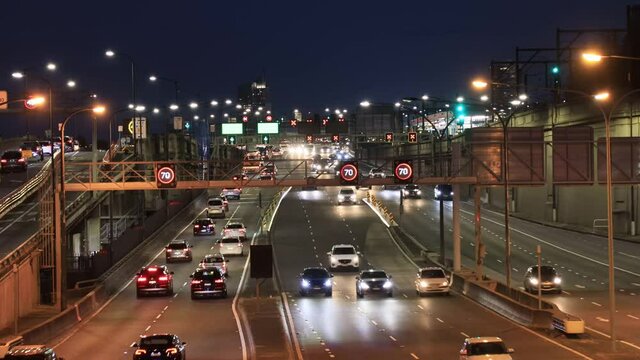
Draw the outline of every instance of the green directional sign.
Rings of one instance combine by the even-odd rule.
[[[258,123],[257,132],[259,134],[279,134],[279,127],[280,123],[276,122],[260,122]]]
[[[270,136],[268,135],[262,135],[262,144],[269,144],[270,140]]]
[[[227,144],[232,145],[236,145],[237,141],[237,137],[232,135],[226,137],[227,143]]]
[[[222,123],[222,135],[242,135],[243,133],[243,124],[241,123]]]

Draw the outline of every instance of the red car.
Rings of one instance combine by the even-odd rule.
[[[136,275],[136,293],[137,297],[147,294],[156,294],[173,295],[173,272],[168,271],[167,267],[163,265],[150,265],[152,266],[143,267]]]

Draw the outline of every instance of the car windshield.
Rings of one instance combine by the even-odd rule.
[[[221,243],[226,243],[224,244],[231,243],[238,243],[239,241],[239,239],[234,237],[227,237],[229,238],[225,238],[221,239]]]
[[[226,226],[227,229],[240,229],[245,227],[242,224],[238,223],[231,223]]]
[[[351,189],[342,189],[341,191],[340,189],[340,194],[343,195],[350,195],[354,194],[354,191]]]
[[[368,279],[381,278],[385,278],[387,277],[385,272],[383,271],[368,271],[362,273],[361,276],[362,279]]]
[[[170,336],[152,336],[154,337],[150,337],[142,338],[140,341],[140,346],[147,346],[162,345],[167,346],[172,344],[172,340]]]
[[[146,275],[156,275],[165,274],[164,270],[161,268],[145,268],[141,273],[141,274]]]
[[[445,278],[445,276],[444,272],[440,269],[426,269],[421,271],[421,277],[424,278]]]
[[[209,200],[208,203],[209,206],[222,206],[223,204],[222,200],[220,199],[212,199],[214,200]]]
[[[413,190],[418,189],[418,185],[413,184],[409,184],[408,186],[407,184],[405,188],[409,190]]]
[[[193,279],[200,280],[204,280],[221,278],[222,276],[218,270],[216,269],[212,269],[210,270],[196,271],[193,276]]]
[[[469,344],[468,349],[468,355],[474,356],[475,355],[485,355],[506,354],[507,350],[503,342],[484,342],[482,343],[473,343]]]
[[[209,220],[203,219],[196,221],[196,225],[206,226],[212,224]]]
[[[221,257],[215,257],[211,256],[213,257],[207,257],[202,260],[206,263],[211,263],[224,262],[224,259]]]
[[[552,277],[556,276],[557,272],[556,271],[553,267],[543,266],[540,269],[540,270],[542,277]],[[535,276],[537,276],[538,272],[538,267],[534,265],[531,269],[531,273]]]
[[[2,158],[5,159],[18,159],[22,158],[22,156],[21,152],[17,151],[8,151],[4,153],[3,152]]]
[[[329,277],[329,276],[328,272],[324,269],[305,269],[303,273],[304,277],[316,279],[321,278],[325,278]]]
[[[354,248],[352,247],[335,247],[333,250],[333,254],[338,255],[343,255],[354,254],[356,253]]]
[[[175,250],[179,249],[183,249],[187,248],[187,244],[185,243],[170,243],[168,246],[169,249]]]
[[[436,189],[444,193],[451,193],[452,191],[452,185],[441,184],[436,186]]]

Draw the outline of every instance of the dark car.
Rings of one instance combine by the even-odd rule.
[[[197,269],[191,276],[191,283],[190,287],[191,291],[191,298],[194,299],[201,297],[219,296],[223,298],[227,298],[227,290],[225,276],[216,268],[210,268],[208,269]]]
[[[526,291],[533,293],[537,293],[539,283],[542,292],[549,292],[562,293],[562,289],[561,285],[562,279],[554,267],[544,265],[540,267],[540,275],[541,279],[538,279],[538,266],[530,266],[527,270],[524,277],[524,287]]]
[[[43,345],[19,345],[11,348],[8,352],[2,359],[9,360],[63,360],[63,358],[57,356],[53,349],[50,348]]]
[[[330,174],[334,172],[335,171],[334,166],[334,161],[330,159],[324,158],[316,161],[312,164],[312,168],[315,173],[318,174]]]
[[[238,180],[248,180],[249,178],[246,174],[242,173],[243,174],[238,174],[234,175],[232,179],[237,181]]]
[[[393,284],[391,280],[392,277],[382,270],[366,270],[361,272],[359,276],[356,277],[356,294],[358,298],[362,298],[365,294],[372,293],[381,293],[385,294],[389,297],[393,297]]]
[[[137,298],[145,294],[156,294],[173,295],[173,272],[169,272],[166,266],[162,265],[153,265],[142,268],[136,275],[136,288]]]
[[[194,221],[193,226],[193,232],[194,236],[199,235],[215,235],[215,221],[209,218],[201,218],[203,219],[198,219]]]
[[[165,247],[166,262],[168,263],[174,261],[174,260],[192,262],[192,253],[191,248],[194,247],[184,240],[174,240]]]
[[[452,200],[453,198],[453,189],[452,185],[446,184],[439,184],[434,187],[434,199],[437,200]]]
[[[402,193],[405,198],[421,198],[421,191],[418,185],[414,184],[408,184],[402,189]]]
[[[324,267],[310,267],[304,269],[302,273],[299,276],[300,279],[299,292],[301,296],[306,296],[313,292],[321,292],[327,297],[332,297],[332,279],[333,275],[328,272]]]
[[[154,334],[152,335],[144,335],[140,337],[139,341],[130,346],[136,349],[133,356],[133,360],[186,360],[186,342],[181,342],[177,335],[169,334]]]
[[[5,151],[0,158],[0,169],[2,172],[15,171],[27,171],[27,162],[23,156],[21,151]]]

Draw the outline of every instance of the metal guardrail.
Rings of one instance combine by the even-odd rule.
[[[605,217],[605,219],[594,219],[592,225],[592,226],[594,233],[597,229],[604,228],[608,228],[608,221]]]
[[[51,157],[43,166],[41,170],[30,180],[14,190],[2,199],[0,206],[0,219],[10,211],[19,205],[27,198],[33,194],[43,183],[46,179],[48,177],[51,165]]]

